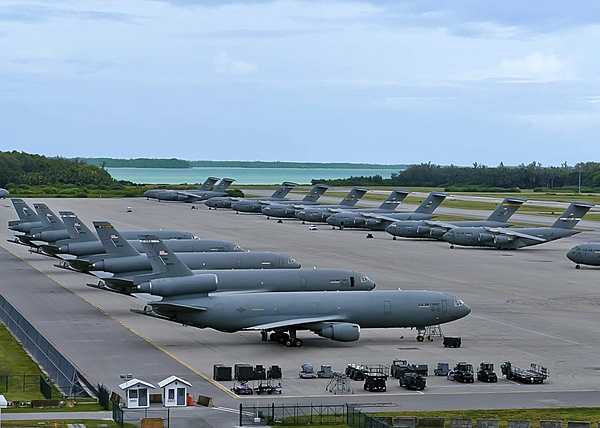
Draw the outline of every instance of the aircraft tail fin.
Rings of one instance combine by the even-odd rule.
[[[216,191],[221,192],[225,192],[235,180],[230,178],[223,178],[214,186],[213,190]]]
[[[93,224],[96,230],[97,235],[100,240],[107,255],[111,257],[123,257],[139,255],[139,252],[125,239],[122,236],[113,226],[111,223],[104,221],[94,221]]]
[[[402,190],[393,190],[386,199],[382,202],[378,208],[383,209],[389,210],[393,210],[397,208],[403,200],[407,197],[410,192]]]
[[[494,221],[504,223],[508,221],[517,210],[518,210],[526,200],[514,198],[505,198],[487,218],[488,221]]]
[[[302,200],[304,202],[316,202],[325,192],[328,188],[328,186],[320,184],[315,184],[317,185],[312,186],[310,190],[305,196]]]
[[[447,197],[446,193],[435,192],[431,192],[428,196],[417,208],[415,212],[419,213],[428,214],[432,214],[443,201]]]
[[[11,198],[11,201],[19,218],[22,222],[27,222],[40,221],[39,216],[23,199],[15,198]]]
[[[177,256],[174,252],[167,247],[161,239],[154,235],[142,235],[141,241],[152,267],[153,274],[168,274],[168,276],[190,276],[194,274]]]
[[[213,190],[213,188],[215,184],[219,179],[215,177],[208,177],[205,181],[199,188],[198,190],[208,191]]]
[[[572,202],[569,206],[555,222],[552,227],[556,228],[569,229],[573,229],[586,213],[594,206],[593,204],[578,202]]]
[[[293,188],[297,185],[296,183],[288,182],[283,182],[275,191],[271,196],[271,199],[277,200],[282,199],[284,199]]]
[[[53,211],[49,209],[47,205],[43,203],[34,203],[34,207],[38,214],[40,220],[44,226],[44,230],[56,230],[63,229],[64,225],[59,218]]]
[[[71,211],[59,211],[59,214],[64,224],[70,239],[76,242],[82,242],[97,241],[97,238],[94,234],[84,223],[80,221],[76,214]]]
[[[352,207],[367,193],[367,189],[363,188],[354,187],[350,191],[339,204],[340,206],[347,207]]]

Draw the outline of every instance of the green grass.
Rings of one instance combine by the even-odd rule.
[[[0,374],[11,375],[9,383],[9,391],[2,393],[10,400],[22,400],[45,399],[39,390],[39,383],[33,385],[24,392],[20,391],[21,387],[21,375],[42,375],[39,368],[18,343],[3,324],[0,324]],[[54,391],[59,396],[58,391]]]
[[[2,420],[2,427],[35,428],[45,427],[52,428],[67,428],[69,424],[84,424],[88,428],[98,428],[102,426],[105,426],[109,428],[116,428],[121,426],[115,423],[111,420],[40,420],[18,421],[10,421]],[[123,426],[127,428],[135,428],[137,425],[126,423]]]
[[[561,420],[564,422],[569,421],[589,421],[594,425],[600,421],[600,407],[593,408],[556,408],[534,409],[510,409],[488,410],[470,410],[438,411],[418,412],[410,411],[383,413],[377,413],[377,415],[386,416],[405,416],[428,417],[456,418],[479,419],[497,419],[501,421],[500,426],[502,428],[507,427],[507,420],[530,420],[532,428],[539,428],[539,420]]]
[[[506,428],[509,420],[530,420],[532,428],[539,428],[539,420],[562,420],[564,424],[568,421],[590,421],[594,427],[600,420],[600,407],[594,408],[557,408],[535,409],[508,409],[486,410],[464,410],[442,411],[411,411],[374,413],[374,415],[387,417],[398,416],[431,417],[439,417],[447,419],[453,418],[478,419],[496,419],[500,420],[500,428]],[[330,428],[344,428],[348,425],[298,425],[274,424],[274,426],[285,428],[291,427]]]
[[[67,412],[88,412],[105,411],[98,403],[94,401],[95,402],[77,402],[74,407],[55,407],[39,408],[23,407],[11,408],[3,410],[3,413],[32,413],[39,412],[44,413]]]

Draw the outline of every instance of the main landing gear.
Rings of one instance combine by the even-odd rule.
[[[300,347],[304,344],[301,339],[296,338],[296,330],[290,330],[289,333],[279,331],[275,331],[271,333],[269,338],[271,342],[277,342],[287,347]],[[263,341],[266,341],[266,337],[268,333],[266,331],[262,331],[261,334]]]
[[[581,269],[581,268],[580,264],[576,264],[575,267],[575,269]]]

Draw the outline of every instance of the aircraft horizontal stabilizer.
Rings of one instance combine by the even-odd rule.
[[[270,330],[290,327],[317,323],[330,321],[339,321],[340,317],[336,315],[327,316],[310,318],[301,318],[285,320],[271,323],[263,324],[245,328],[245,330]]]
[[[504,235],[514,237],[533,240],[540,242],[545,242],[548,240],[536,236],[518,232],[518,231],[508,229],[504,228],[486,228],[484,229],[492,233]]]

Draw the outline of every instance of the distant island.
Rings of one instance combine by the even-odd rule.
[[[168,159],[164,158],[137,158],[129,159],[107,158],[77,158],[77,160],[94,166],[113,168],[125,167],[132,168],[178,168],[211,167],[248,168],[299,168],[312,169],[316,168],[339,169],[394,169],[401,170],[405,169],[408,165],[396,164],[344,163],[293,162],[271,161],[220,161],[198,160],[192,161],[173,158]]]

